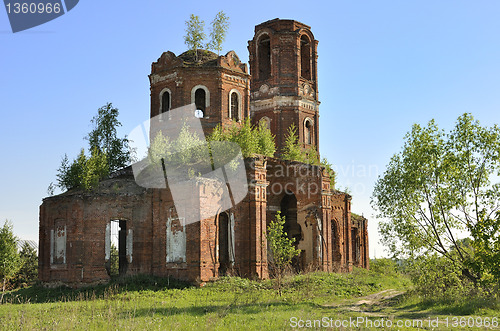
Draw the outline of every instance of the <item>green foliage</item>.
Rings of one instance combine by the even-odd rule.
[[[131,157],[129,143],[129,141],[126,136],[123,138],[118,138],[117,133],[117,128],[122,126],[121,122],[118,119],[119,112],[118,109],[113,107],[111,102],[106,104],[106,105],[98,109],[97,115],[92,118],[91,123],[93,124],[93,128],[86,138],[89,142],[89,149],[92,153],[97,155],[104,154],[107,156],[108,171],[111,173],[124,167],[131,162]]]
[[[279,210],[275,217],[275,219],[270,222],[267,228],[267,246],[269,263],[271,267],[271,271],[274,271],[278,286],[278,291],[281,296],[281,279],[286,268],[290,266],[293,258],[299,256],[300,250],[294,246],[295,238],[288,238],[288,234],[284,231],[285,217],[281,216],[281,212]]]
[[[93,150],[90,157],[85,156],[85,150],[81,149],[79,156],[70,165],[66,154],[57,173],[58,186],[67,190],[75,188],[78,188],[86,190],[90,190],[94,188],[98,185],[100,179],[105,178],[109,173],[107,158],[107,155],[96,149]]]
[[[184,37],[185,44],[192,50],[194,50],[197,58],[197,50],[202,47],[204,40],[206,36],[204,32],[204,21],[200,19],[198,15],[190,14],[190,20],[185,22],[186,26],[186,34]]]
[[[35,249],[26,241],[23,245],[19,254],[21,266],[19,270],[11,282],[15,288],[20,288],[28,286],[33,284],[37,281],[38,273],[38,257]]]
[[[301,147],[298,142],[298,137],[296,125],[292,123],[287,131],[287,135],[285,139],[285,142],[281,156],[285,160],[297,161],[307,163],[307,155],[303,151]]]
[[[397,263],[394,259],[386,258],[380,258],[378,259],[374,259],[370,260],[370,270],[379,274],[388,276],[395,277],[399,275],[399,269],[400,269]]]
[[[476,273],[481,274],[481,282],[484,287],[490,287],[495,284],[498,289],[500,285],[500,212],[496,212],[496,218],[490,218],[482,219],[475,224],[471,230],[472,239],[471,244],[474,250],[474,258],[470,263],[471,267]]]
[[[237,143],[241,149],[243,157],[250,157],[253,155],[257,154],[274,157],[275,147],[274,137],[269,130],[262,124],[257,127],[252,126],[249,118],[246,118],[241,124],[241,126],[234,123],[229,129],[224,129],[219,125],[214,129],[212,133],[207,139],[209,141],[227,141]]]
[[[211,30],[210,34],[211,40],[208,44],[206,48],[216,50],[219,55],[222,50],[222,45],[225,40],[228,28],[229,28],[229,18],[223,11],[219,11],[211,24]]]
[[[208,145],[204,140],[195,133],[190,131],[189,125],[184,124],[178,136],[175,140],[170,140],[170,137],[165,137],[161,131],[158,132],[153,140],[149,149],[148,156],[153,164],[160,165],[168,165],[170,171],[177,172],[178,176],[191,178],[199,174],[194,169],[208,171],[211,169],[211,161],[207,152]]]
[[[110,249],[110,276],[118,276],[119,274],[119,253],[117,247],[112,242]]]
[[[448,259],[435,254],[432,254],[419,257],[413,260],[409,268],[409,273],[415,288],[415,292],[422,298],[427,301],[434,301],[445,300],[452,301],[466,297],[470,297],[474,292],[474,285],[471,280],[463,276],[459,268]]]
[[[7,282],[13,277],[14,277],[21,267],[21,261],[17,250],[17,246],[18,238],[14,235],[13,230],[13,226],[11,222],[5,221],[4,225],[0,229],[0,277],[3,281],[2,292],[2,297],[0,300],[2,302],[5,290],[5,286]]]
[[[258,142],[258,154],[269,156],[274,156],[276,149],[275,140],[274,136],[264,122],[259,122],[258,128],[256,133]],[[243,125],[247,125],[247,121],[245,121]],[[254,130],[255,132],[255,127]]]
[[[70,163],[66,154],[57,171],[57,186],[64,190],[68,190],[76,188],[91,190],[98,186],[99,181],[107,176],[112,172],[126,166],[132,159],[129,148],[129,142],[127,138],[117,138],[117,128],[122,125],[118,120],[118,109],[114,108],[111,103],[107,103],[106,105],[98,109],[98,113],[91,121],[93,128],[86,138],[89,143],[90,156],[86,156],[85,149],[82,148],[78,157]],[[49,193],[54,193],[54,187],[51,182],[49,189]]]
[[[331,165],[325,157],[320,161],[319,155],[315,148],[311,146],[306,149],[303,149],[298,142],[298,137],[297,130],[296,126],[292,123],[288,129],[283,150],[281,154],[281,158],[285,160],[297,161],[313,165],[319,165],[325,168],[330,176],[330,182],[332,190],[335,186],[336,178],[336,174]]]
[[[491,184],[491,179],[500,174],[500,129],[496,126],[489,128],[482,127],[469,113],[460,116],[454,129],[448,134],[439,129],[433,120],[425,127],[415,124],[406,136],[402,152],[394,154],[384,174],[378,179],[374,190],[372,204],[384,220],[379,224],[383,243],[389,247],[391,252],[396,255],[418,256],[424,253],[435,252],[445,257],[465,275],[474,281],[481,280],[482,270],[470,268],[470,261],[480,257],[460,244],[456,235],[460,230],[470,234],[476,231],[473,239],[495,233],[497,231],[483,231],[480,223],[487,219],[496,210],[500,196],[500,183]]]
[[[333,190],[335,187],[335,186],[337,178],[337,173],[333,170],[333,166],[329,163],[327,159],[324,157],[321,161],[320,165],[325,168],[330,177],[330,186]]]

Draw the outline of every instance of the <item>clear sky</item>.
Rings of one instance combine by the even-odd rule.
[[[14,223],[14,231],[20,238],[38,240],[38,210],[50,182],[55,182],[56,171],[64,154],[73,159],[87,143],[82,139],[90,130],[90,120],[107,101],[120,109],[121,135],[126,134],[149,117],[149,75],[152,63],[167,49],[179,54],[186,49],[183,40],[185,22],[193,12],[209,23],[218,11],[224,10],[232,21],[223,52],[235,50],[243,61],[248,62],[247,40],[252,39],[255,25],[273,18],[294,19],[309,25],[319,43],[318,54],[320,109],[320,153],[337,166],[339,188],[349,187],[353,197],[353,211],[369,218],[370,255],[381,257],[384,249],[378,244],[377,223],[369,203],[375,179],[383,172],[390,157],[401,149],[404,135],[414,122],[424,124],[434,117],[442,128],[450,129],[461,113],[470,112],[485,126],[500,122],[500,1],[425,0],[359,1],[224,1],[82,1],[72,11],[52,21],[24,32],[12,34],[5,10],[0,7],[0,109],[1,113],[0,146],[2,161],[0,165],[0,220],[9,219]]]

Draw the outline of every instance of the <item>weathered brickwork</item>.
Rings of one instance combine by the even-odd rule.
[[[270,276],[266,236],[266,227],[279,210],[286,218],[285,229],[302,253],[292,262],[296,270],[322,270],[330,272],[349,272],[353,266],[369,268],[367,219],[351,214],[351,197],[330,187],[330,178],[322,167],[281,160],[277,158],[258,156],[244,159],[249,190],[245,198],[228,210],[219,210],[217,215],[190,224],[177,213],[170,189],[145,189],[136,184],[130,167],[121,170],[99,184],[98,188],[90,192],[75,190],[44,199],[40,209],[40,238],[39,275],[41,282],[77,286],[109,281],[113,271],[111,265],[113,245],[117,246],[119,275],[149,274],[192,281],[206,281],[228,274],[264,279]],[[210,133],[217,124],[228,126],[250,117],[254,125],[265,120],[275,136],[278,148],[282,148],[288,127],[293,124],[297,127],[302,147],[319,149],[319,105],[317,83],[317,43],[309,27],[296,21],[275,19],[258,25],[255,29],[255,36],[248,44],[250,55],[250,72],[233,51],[221,56],[206,51],[186,52],[178,56],[166,51],[153,65],[150,77],[151,91],[151,117],[160,115],[167,121],[171,109],[193,103],[204,112],[201,122],[206,134]],[[182,197],[184,206],[201,206],[178,213],[197,219],[221,204],[221,183],[202,178],[189,180],[189,193]]]

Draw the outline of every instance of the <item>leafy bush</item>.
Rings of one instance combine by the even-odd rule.
[[[409,274],[415,286],[415,292],[421,296],[424,300],[431,301],[451,301],[462,300],[468,297],[472,294],[477,294],[478,290],[470,280],[462,274],[461,270],[448,259],[434,254],[427,256],[421,256],[413,260],[409,267]]]
[[[400,269],[396,261],[392,259],[388,258],[381,258],[379,259],[374,259],[370,260],[370,270],[377,273],[384,275],[391,276],[397,276],[399,273]]]
[[[266,127],[264,123],[261,123],[257,126],[252,126],[249,118],[246,118],[240,126],[235,123],[229,128],[223,129],[221,125],[217,126],[207,140],[210,141],[227,141],[237,143],[241,149],[243,157],[250,157],[255,154],[273,157],[276,149],[275,144],[275,137],[272,135],[270,130]]]

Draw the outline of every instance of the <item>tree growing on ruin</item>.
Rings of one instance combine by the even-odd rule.
[[[494,246],[499,244],[498,236],[500,224],[497,212],[500,207],[500,184],[497,179],[500,174],[500,128],[496,125],[492,127],[483,127],[468,113],[459,117],[453,130],[447,133],[439,129],[433,119],[425,126],[414,124],[411,131],[406,135],[402,151],[392,157],[386,170],[376,183],[373,194],[372,203],[382,220],[379,228],[383,242],[393,254],[412,257],[427,254],[436,253],[445,258],[463,275],[476,283],[494,273],[498,280],[498,253],[500,248]],[[471,238],[474,251],[460,244],[459,233],[466,233]],[[487,253],[492,248],[493,254]]]
[[[223,11],[219,11],[216,15],[214,19],[211,23],[210,41],[207,45],[208,49],[216,50],[218,55],[219,55],[222,50],[222,45],[225,40],[229,26],[229,18]]]
[[[119,114],[118,109],[113,107],[111,103],[107,103],[106,105],[98,109],[97,115],[93,117],[91,121],[93,128],[85,139],[89,142],[89,156],[86,155],[84,147],[82,148],[77,158],[70,162],[66,154],[57,171],[57,186],[65,190],[76,188],[90,190],[96,187],[101,179],[105,178],[110,173],[128,165],[132,160],[129,144],[127,137],[119,138],[117,132],[117,128],[121,126],[121,122],[117,119]],[[48,190],[53,192],[53,187]]]
[[[282,280],[285,270],[291,265],[292,259],[300,254],[300,250],[294,247],[295,238],[288,238],[287,234],[284,230],[285,220],[285,216],[281,216],[281,212],[278,211],[273,221],[271,221],[267,228],[267,243],[269,263],[273,272],[277,282],[278,292],[281,295]]]
[[[7,282],[13,277],[14,277],[21,267],[20,258],[17,249],[18,238],[14,235],[13,230],[13,226],[11,222],[5,221],[4,225],[0,229],[0,277],[2,280],[2,294],[0,300],[0,304],[3,300],[3,299]]]
[[[186,26],[186,34],[184,37],[185,44],[189,47],[189,49],[194,51],[196,60],[198,59],[197,55],[198,51],[202,46],[206,36],[204,30],[204,25],[205,25],[204,21],[200,19],[198,15],[191,14],[189,20],[185,22]]]

